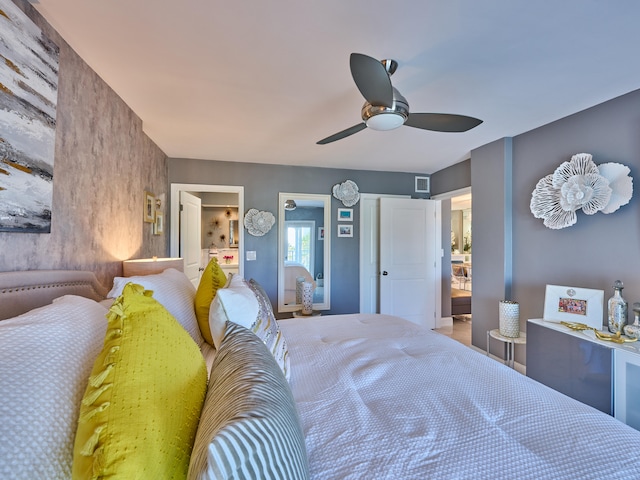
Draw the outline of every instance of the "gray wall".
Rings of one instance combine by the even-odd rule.
[[[121,261],[125,259],[161,255],[167,250],[167,236],[152,236],[151,224],[142,223],[144,190],[158,194],[167,192],[167,160],[165,155],[142,131],[142,122],[126,105],[42,18],[27,1],[15,0],[16,4],[26,12],[51,40],[59,46],[59,80],[53,189],[52,225],[50,234],[9,233],[0,231],[0,271],[39,269],[82,269],[94,271],[105,286],[111,287],[113,277],[122,273]]]
[[[612,283],[618,278],[626,284],[623,294],[630,304],[640,300],[640,216],[637,191],[628,204],[611,214],[596,213],[590,217],[579,211],[576,225],[560,230],[549,229],[531,214],[529,204],[537,182],[575,154],[584,152],[593,154],[595,163],[616,162],[628,166],[636,180],[640,169],[640,94],[639,90],[515,137],[510,148],[508,138],[473,150],[471,157],[473,194],[473,252],[474,272],[473,295],[473,343],[483,349],[486,344],[486,329],[498,328],[498,300],[508,298],[520,302],[521,328],[526,330],[526,319],[543,317],[545,285],[552,284],[605,290],[605,316],[607,299],[612,293]],[[522,349],[515,356],[520,361],[525,360]],[[512,237],[512,254],[508,240]],[[512,188],[512,201],[507,191]],[[512,259],[512,280],[509,278]]]
[[[254,237],[246,233],[244,250],[256,250],[257,261],[245,262],[244,277],[256,279],[265,289],[273,303],[277,306],[277,212],[279,192],[331,194],[334,185],[349,179],[357,184],[361,193],[395,194],[413,195],[415,188],[415,175],[425,175],[421,173],[376,172],[341,169],[240,163],[186,159],[169,159],[169,183],[176,183],[244,186],[246,210],[253,208],[270,211],[276,216],[276,225],[264,237]],[[324,232],[331,237],[331,307],[329,314],[355,313],[359,311],[359,203],[354,206],[354,238],[338,238],[336,228],[337,209],[344,206],[340,201],[332,197],[331,206],[331,232]],[[245,211],[238,216],[243,219]]]
[[[468,159],[436,172],[431,175],[431,195],[437,195],[457,190],[471,186],[471,160]],[[444,244],[449,244],[449,240]]]

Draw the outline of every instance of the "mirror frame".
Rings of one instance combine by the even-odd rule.
[[[302,200],[311,200],[323,202],[324,212],[324,227],[323,256],[324,302],[312,304],[314,310],[330,310],[331,274],[330,275],[331,258],[331,195],[325,194],[309,194],[280,192],[278,206],[278,312],[293,312],[301,309],[302,305],[288,305],[284,303],[284,287],[285,237],[284,233],[285,225],[285,215],[284,204],[287,199]]]

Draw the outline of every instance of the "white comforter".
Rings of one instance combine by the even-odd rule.
[[[609,416],[556,392],[449,338],[398,318],[389,316],[357,314],[283,320],[280,324],[289,346],[292,369],[292,390],[299,409],[306,438],[312,479],[591,479],[640,479],[640,433]]]

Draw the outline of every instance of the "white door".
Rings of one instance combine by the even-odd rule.
[[[380,312],[401,317],[429,328],[436,328],[436,319],[439,314],[440,283],[438,274],[439,268],[439,234],[437,210],[440,202],[429,200],[380,198]]]
[[[383,197],[394,198],[410,198],[409,196],[403,195],[369,194],[362,192],[360,203],[360,307],[360,313],[380,313],[380,300],[379,293],[380,271],[379,216],[379,199]]]
[[[200,273],[201,249],[201,199],[182,190],[180,193],[180,250],[179,254],[184,260],[184,265],[185,273],[189,279],[197,289],[199,281]]]

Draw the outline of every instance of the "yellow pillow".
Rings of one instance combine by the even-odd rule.
[[[119,478],[186,478],[191,453],[207,385],[207,370],[198,346],[175,318],[140,285],[129,283],[124,287],[122,295],[115,301],[107,315],[108,325],[103,349],[96,360],[82,402],[74,448],[73,479],[90,479],[113,476]]]
[[[203,337],[210,345],[214,346],[213,340],[209,325],[209,312],[211,303],[216,294],[217,290],[225,286],[227,279],[215,256],[213,257],[205,269],[200,280],[195,297],[195,311],[198,323]]]

